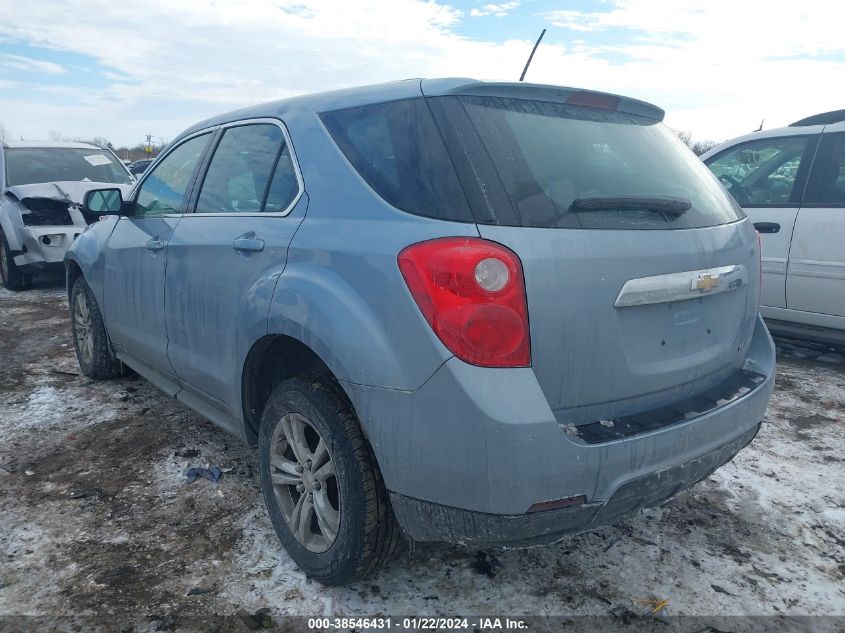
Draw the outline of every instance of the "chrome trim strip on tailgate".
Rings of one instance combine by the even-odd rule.
[[[748,284],[747,271],[744,265],[731,265],[719,267],[632,279],[625,283],[614,303],[614,307],[624,307],[681,301],[733,290]]]

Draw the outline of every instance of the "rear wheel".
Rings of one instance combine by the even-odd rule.
[[[21,272],[15,263],[5,235],[1,230],[0,232],[0,278],[3,284],[7,289],[15,291],[28,289],[32,287],[33,283],[33,275]]]
[[[262,490],[272,523],[287,552],[307,575],[326,584],[344,584],[366,576],[392,555],[400,539],[400,533],[372,451],[363,436],[353,409],[338,385],[329,376],[315,375],[290,379],[279,384],[270,396],[262,417],[258,443]]]
[[[75,281],[71,292],[70,303],[73,338],[78,361],[84,375],[97,380],[112,378],[122,375],[123,365],[114,355],[111,350],[101,313],[93,294],[84,279],[80,276]]]

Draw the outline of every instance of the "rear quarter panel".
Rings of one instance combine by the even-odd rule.
[[[308,214],[291,242],[286,269],[279,279],[269,313],[268,332],[290,335],[312,348],[342,382],[410,390],[420,387],[451,355],[432,332],[409,293],[397,266],[397,253],[410,244],[442,236],[478,236],[475,224],[447,222],[415,216],[395,209],[376,195],[350,166],[315,114],[306,112],[285,115],[310,200]]]

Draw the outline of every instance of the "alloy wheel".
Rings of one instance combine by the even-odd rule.
[[[297,413],[289,413],[282,417],[274,430],[270,446],[270,475],[276,499],[290,531],[301,545],[310,551],[318,553],[327,551],[335,543],[340,523],[340,499],[335,466],[325,440],[307,418]]]
[[[79,351],[83,361],[87,365],[92,364],[94,353],[94,340],[90,308],[85,292],[80,292],[76,297],[74,305],[73,325]]]

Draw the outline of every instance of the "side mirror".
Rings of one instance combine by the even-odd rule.
[[[122,191],[117,188],[109,188],[107,189],[96,189],[86,192],[83,199],[83,210],[88,213],[103,215],[119,215],[123,206]]]

